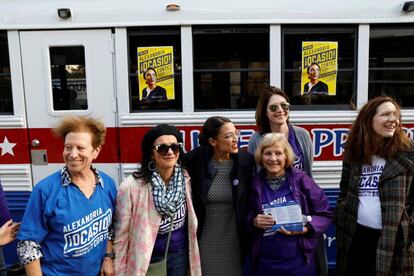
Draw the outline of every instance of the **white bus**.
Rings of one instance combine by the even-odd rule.
[[[103,119],[108,129],[107,141],[95,165],[114,177],[118,183],[135,169],[140,159],[140,142],[143,134],[149,127],[161,123],[174,124],[182,130],[186,151],[196,147],[199,129],[205,119],[213,115],[222,115],[231,119],[241,131],[240,148],[246,148],[250,136],[255,130],[254,114],[259,92],[266,84],[281,87],[291,99],[290,122],[308,129],[313,140],[315,158],[313,169],[315,181],[325,190],[334,208],[338,191],[343,147],[347,132],[360,107],[370,98],[383,94],[392,96],[401,102],[403,109],[403,122],[410,137],[414,135],[414,13],[414,3],[394,0],[303,1],[276,1],[216,0],[202,1],[180,0],[176,2],[167,0],[141,1],[132,0],[78,1],[14,1],[0,0],[0,178],[5,191],[14,220],[20,220],[32,188],[39,180],[62,166],[62,141],[52,136],[50,129],[61,116],[68,114],[93,116]],[[173,73],[174,98],[156,105],[149,105],[141,102],[137,51],[138,47],[169,47],[173,54]],[[337,42],[336,90],[334,95],[304,98],[301,94],[302,42]],[[335,241],[334,226],[325,234],[330,266],[335,264]],[[5,249],[8,265],[16,261],[13,244]]]

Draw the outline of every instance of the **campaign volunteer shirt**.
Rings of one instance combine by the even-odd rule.
[[[363,165],[360,177],[359,184],[359,200],[358,215],[357,222],[362,225],[370,228],[377,229],[382,229],[381,204],[380,200],[379,195],[378,185],[380,177],[383,171],[386,160],[377,156],[373,156],[371,165]]]
[[[302,150],[298,141],[295,134],[293,127],[290,125],[288,125],[289,129],[288,141],[291,146],[296,157],[295,161],[294,159],[293,167],[303,171],[304,169],[304,165],[303,161],[304,159]]]
[[[181,206],[174,216],[173,221],[173,225],[169,247],[168,253],[176,252],[186,248],[188,239],[187,233],[188,233],[186,221],[187,213],[187,209],[186,200],[184,196],[182,201]],[[153,257],[157,256],[164,256],[167,242],[168,238],[168,234],[171,224],[171,219],[167,217],[163,217],[161,221],[160,226],[155,243],[152,255]]]
[[[40,260],[43,275],[98,275],[105,253],[109,227],[112,221],[116,197],[116,188],[113,180],[107,175],[101,172],[98,173],[98,181],[94,192],[88,200],[78,187],[71,183],[65,168],[39,182],[34,188],[29,199],[17,239],[21,241],[29,240],[40,244],[43,256]]]
[[[314,270],[314,266],[308,266],[299,246],[299,236],[295,235],[291,236],[285,235],[275,231],[267,229],[263,235],[260,250],[258,263],[255,269],[255,275],[306,275],[310,276],[315,275]],[[262,201],[262,208],[270,204],[279,204],[294,200],[293,194],[286,179],[281,186],[277,190],[272,190],[267,183],[263,187],[261,195]]]

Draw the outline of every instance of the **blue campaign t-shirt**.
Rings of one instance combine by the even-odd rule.
[[[75,184],[62,185],[61,173],[60,170],[41,181],[35,186],[28,202],[17,239],[33,241],[40,244],[43,257],[40,261],[43,275],[98,275],[104,257],[108,235],[108,229],[112,222],[116,197],[116,187],[113,180],[106,174],[99,172],[102,183],[98,183],[94,192],[88,200]]]

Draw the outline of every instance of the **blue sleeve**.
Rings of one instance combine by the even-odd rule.
[[[31,194],[25,211],[17,238],[19,240],[28,240],[33,241],[40,244],[45,238],[49,231],[47,225],[45,214],[45,205],[47,197],[44,193],[40,188],[38,183],[34,189]]]
[[[6,198],[1,184],[0,182],[0,227],[6,222],[11,219]]]

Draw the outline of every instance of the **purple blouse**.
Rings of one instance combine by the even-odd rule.
[[[289,129],[288,141],[292,148],[294,153],[296,156],[297,157],[293,164],[293,167],[303,171],[304,169],[304,158],[302,150],[298,141],[295,134],[293,127],[290,124],[288,125]]]
[[[1,183],[0,184],[0,226],[1,226],[9,220],[11,219],[6,198]]]

